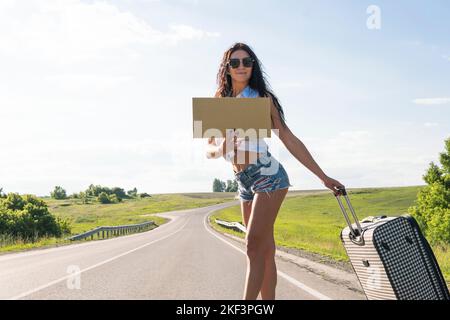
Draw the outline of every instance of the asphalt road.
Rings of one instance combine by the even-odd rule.
[[[0,299],[173,299],[177,300],[188,299],[223,300],[242,299],[247,263],[244,244],[224,236],[211,228],[207,222],[207,216],[215,210],[239,203],[235,201],[203,208],[169,212],[158,215],[170,218],[171,221],[147,232],[110,239],[94,241],[48,249],[35,250],[21,253],[7,254],[0,256]],[[364,299],[364,295],[327,280],[311,271],[286,260],[277,258],[278,276],[276,299]]]

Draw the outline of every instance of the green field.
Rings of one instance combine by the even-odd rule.
[[[340,261],[348,261],[345,251],[339,239],[339,233],[346,224],[335,198],[329,191],[290,191],[281,208],[275,224],[275,238],[278,246],[293,248],[315,253]],[[127,200],[117,204],[81,204],[78,199],[60,200],[43,198],[54,215],[69,219],[72,223],[72,234],[78,234],[92,229],[98,226],[112,226],[134,224],[149,221],[153,221],[158,225],[165,223],[165,219],[152,215],[153,213],[202,207],[234,200],[235,193],[185,193],[183,194],[155,194],[150,198]],[[377,188],[347,189],[352,204],[357,214],[360,219],[372,215],[385,215],[396,216],[407,212],[408,207],[414,204],[417,193],[422,187]],[[0,252],[7,252],[69,244],[68,240],[53,238],[42,239],[35,243],[25,243],[16,240],[11,243],[0,237]],[[244,238],[244,234],[221,227],[213,222],[215,218],[227,221],[242,221],[240,206],[234,206],[219,211],[210,217],[211,224],[219,230]],[[442,247],[433,247],[434,251],[447,281],[450,279],[450,260],[449,245]]]
[[[69,219],[72,226],[72,235],[78,234],[95,228],[98,226],[113,226],[135,224],[153,220],[158,226],[168,221],[165,219],[152,215],[154,213],[194,208],[208,206],[233,200],[235,193],[221,193],[192,193],[170,194],[155,194],[149,198],[125,200],[117,204],[101,204],[97,203],[87,204],[81,204],[78,199],[58,200],[47,198],[42,198],[47,204],[50,212],[54,215]],[[72,242],[67,240],[55,238],[44,238],[37,242],[33,243],[26,243],[19,240],[21,239],[8,239],[0,237],[0,252],[9,252],[35,248],[41,248],[51,246],[68,244]]]
[[[281,207],[274,228],[275,239],[278,246],[294,248],[316,253],[341,261],[349,261],[340,240],[340,231],[346,224],[336,199],[329,191],[328,193],[313,195],[309,194],[287,197]],[[383,215],[396,216],[406,213],[408,208],[414,204],[417,193],[422,187],[373,188],[355,189],[347,189],[352,206],[360,219],[369,216]],[[214,227],[222,231],[244,238],[244,234],[227,229],[216,224],[213,219],[242,222],[240,206],[234,206],[222,210],[211,216],[210,220]],[[450,279],[450,245],[442,247],[433,247],[434,251],[447,281]],[[344,205],[350,215],[350,212],[346,205],[344,198],[342,198]]]

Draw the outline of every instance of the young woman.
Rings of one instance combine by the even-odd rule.
[[[239,188],[239,195],[241,199],[241,209],[244,223],[247,229],[246,237],[247,265],[246,281],[243,299],[257,299],[259,292],[262,299],[274,300],[277,280],[277,271],[275,261],[275,253],[276,249],[273,227],[280,207],[287,193],[290,186],[289,178],[284,168],[270,153],[264,139],[245,140],[229,134],[225,138],[217,139],[213,137],[208,140],[207,158],[218,158],[222,157],[231,162]],[[238,98],[269,97],[271,101],[271,109],[272,129],[295,158],[317,176],[327,188],[331,189],[335,195],[340,193],[337,187],[344,187],[341,183],[327,176],[315,161],[305,146],[290,130],[285,122],[283,110],[276,97],[269,89],[261,68],[260,62],[249,46],[242,43],[236,43],[224,53],[222,62],[217,76],[218,88],[215,97],[234,97]],[[262,174],[262,170],[269,168],[278,168],[273,174]]]

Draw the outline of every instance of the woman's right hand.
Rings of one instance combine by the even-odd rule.
[[[226,131],[226,136],[224,140],[222,142],[222,146],[223,150],[227,150],[226,146],[233,149],[234,152],[236,152],[238,147],[241,143],[241,141],[237,141],[237,134],[235,130],[234,129],[230,129]],[[227,144],[228,141],[233,141],[229,143],[231,144]]]

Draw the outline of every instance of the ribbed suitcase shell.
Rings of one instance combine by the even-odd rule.
[[[363,244],[357,244],[350,239],[350,227],[344,228],[341,233],[341,238],[354,270],[366,295],[369,300],[449,300],[450,296],[446,284],[434,255],[427,241],[423,236],[415,220],[411,216],[406,215],[399,217],[387,217],[374,222],[361,222]]]

